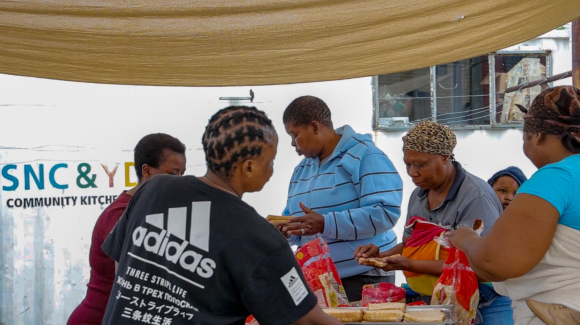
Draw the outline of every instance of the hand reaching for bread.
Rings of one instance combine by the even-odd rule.
[[[376,267],[380,268],[386,271],[399,270],[407,270],[409,267],[409,259],[404,257],[399,254],[396,254],[388,257],[378,258],[365,258],[363,257],[358,259],[360,265],[364,265]]]
[[[282,231],[287,233],[285,235],[306,236],[312,236],[324,232],[324,216],[312,210],[307,207],[301,202],[298,203],[304,214],[303,216],[293,218],[287,223],[282,227]]]
[[[387,263],[383,262],[382,259],[383,258],[359,258],[359,264],[364,265],[376,267],[381,268],[387,266]]]
[[[363,245],[356,248],[354,254],[354,256],[355,260],[359,260],[361,258],[378,258],[380,257],[379,253],[379,249],[376,245],[372,244],[366,244],[368,245]]]

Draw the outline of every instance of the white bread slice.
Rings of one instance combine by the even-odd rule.
[[[363,320],[369,322],[401,322],[404,315],[404,311],[398,310],[369,310],[363,312]]]
[[[415,322],[440,322],[445,320],[445,314],[440,310],[419,310],[415,311],[409,311],[405,312],[404,317],[404,321]]]
[[[362,320],[362,310],[360,309],[346,309],[328,308],[324,308],[323,311],[330,316],[331,316],[337,319],[342,322],[361,322]]]
[[[399,310],[403,312],[404,312],[406,308],[406,304],[404,303],[398,303],[392,302],[390,303],[369,303],[368,305],[368,309],[369,311],[378,310]]]
[[[287,223],[291,218],[295,218],[292,216],[282,216],[268,215],[266,219],[269,223],[274,224],[274,225]]]
[[[359,258],[359,264],[364,265],[372,266],[377,267],[384,267],[388,265],[389,264],[381,261],[383,259],[379,258]]]

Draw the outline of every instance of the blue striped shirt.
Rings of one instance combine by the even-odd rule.
[[[341,139],[331,156],[320,167],[318,158],[305,158],[295,169],[289,186],[288,199],[283,215],[299,216],[304,214],[299,206],[299,201],[324,216],[324,232],[318,235],[328,242],[331,256],[342,278],[364,273],[373,268],[359,265],[354,259],[354,250],[357,246],[373,243],[383,251],[394,246],[397,240],[393,228],[400,216],[400,209],[402,198],[402,181],[396,169],[388,157],[374,145],[370,136],[355,133],[350,126],[346,125],[336,130]],[[291,236],[289,242],[301,246],[312,240],[315,236]]]

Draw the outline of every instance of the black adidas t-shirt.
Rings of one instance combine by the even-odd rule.
[[[104,252],[120,264],[103,321],[103,325],[129,324],[175,325],[188,324],[242,324],[251,313],[262,325],[277,324],[292,324],[312,310],[317,303],[317,299],[308,287],[301,271],[285,238],[253,209],[239,198],[209,186],[192,176],[179,177],[160,174],[148,181],[133,197],[123,215],[103,245]]]

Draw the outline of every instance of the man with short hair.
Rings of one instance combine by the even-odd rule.
[[[354,248],[360,245],[372,243],[385,249],[393,247],[396,243],[396,235],[392,229],[399,218],[402,198],[402,181],[392,162],[373,142],[371,136],[357,133],[347,124],[335,130],[331,118],[331,111],[323,100],[312,96],[304,96],[296,99],[286,108],[283,118],[286,131],[292,138],[292,145],[300,155],[305,157],[295,169],[290,182],[287,204],[283,214],[297,216],[290,223],[280,228],[284,235],[289,238],[290,243],[302,246],[319,235],[328,243],[329,250],[350,301],[357,301],[361,299],[362,285],[384,282],[394,283],[395,277],[394,272],[388,272],[359,264],[353,257]]]
[[[135,169],[138,179],[138,184],[132,189],[124,192],[102,212],[95,225],[92,236],[92,241],[89,256],[89,261],[91,268],[91,275],[86,296],[79,306],[74,310],[68,320],[67,325],[101,324],[115,277],[115,262],[102,251],[101,246],[125,210],[132,196],[152,177],[159,174],[183,175],[186,168],[185,145],[175,138],[166,134],[159,133],[148,135],[142,138],[135,147],[134,154]]]

